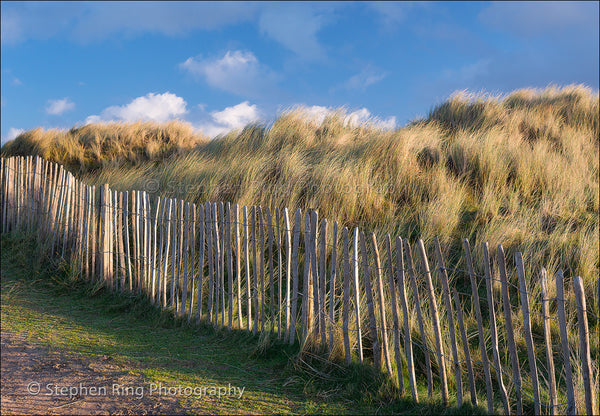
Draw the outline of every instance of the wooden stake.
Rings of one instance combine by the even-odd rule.
[[[541,410],[539,389],[539,385],[537,367],[534,346],[532,337],[530,316],[529,307],[529,303],[524,271],[523,262],[521,253],[517,252],[515,255],[515,259],[519,281],[519,285],[521,297],[521,303],[523,314],[524,330],[524,334],[527,346],[530,370],[531,374],[534,399],[534,410],[536,415],[541,414]]]
[[[595,400],[597,393],[593,391],[592,385],[593,381],[592,363],[591,359],[587,313],[585,292],[582,278],[577,275],[573,280],[573,284],[577,305],[578,324],[579,328],[580,350],[580,355],[582,362],[582,372],[584,387],[586,407],[586,413],[590,415],[594,414],[595,407]]]
[[[372,232],[371,237],[375,261],[375,268],[377,280],[377,290],[378,294],[380,315],[383,352],[383,356],[385,360],[386,369],[391,376],[392,373],[392,369],[389,351],[387,331],[386,315],[385,311],[386,309],[382,278],[382,271],[378,247],[375,234]]]
[[[517,405],[517,414],[523,414],[522,399],[522,395],[521,391],[522,387],[522,381],[520,373],[520,368],[514,336],[514,329],[512,317],[511,305],[508,286],[505,257],[502,245],[498,245],[497,250],[497,258],[500,276],[502,293],[503,309],[505,320],[505,327],[511,362],[512,377],[515,385],[515,389]]]
[[[360,231],[360,238],[362,260],[363,272],[365,286],[365,290],[367,301],[367,305],[369,321],[369,331],[372,345],[373,357],[373,365],[377,371],[381,371],[381,347],[377,333],[377,324],[375,316],[373,297],[371,285],[371,280],[369,267],[368,256],[364,232]]]
[[[548,386],[550,394],[550,414],[554,416],[557,412],[556,407],[558,403],[555,376],[555,372],[550,327],[549,299],[548,298],[546,269],[542,268],[540,276],[540,285],[542,301],[542,307],[544,323],[544,335],[548,367]]]
[[[566,319],[565,308],[565,299],[563,278],[563,274],[562,270],[559,270],[556,275],[556,289],[557,293],[556,297],[557,301],[557,312],[561,338],[561,343],[564,369],[565,371],[565,380],[567,399],[566,415],[576,415],[576,408],[574,392],[574,388],[570,358],[570,352]]]
[[[399,329],[398,306],[396,295],[396,288],[395,275],[393,265],[391,239],[389,234],[386,234],[386,241],[388,257],[388,264],[389,286],[393,322],[394,340],[394,353],[398,378],[400,394],[403,395],[405,390],[404,384],[402,364],[402,359],[400,349],[400,334]]]

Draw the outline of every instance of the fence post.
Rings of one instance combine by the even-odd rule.
[[[170,197],[167,201],[167,207],[163,225],[165,232],[165,247],[163,257],[163,271],[161,281],[161,288],[162,306],[165,310],[167,306],[167,293],[168,271],[169,256],[170,242],[171,221],[172,211],[171,213],[172,201]]]
[[[576,276],[573,280],[573,284],[577,305],[580,347],[580,356],[582,360],[582,368],[586,407],[586,413],[590,415],[594,414],[595,406],[595,397],[592,388],[592,375],[591,358],[589,340],[588,321],[587,317],[586,300],[583,282],[580,276]]]
[[[284,223],[286,239],[286,314],[285,331],[284,342],[289,342],[290,338],[291,312],[291,287],[292,281],[291,282],[292,269],[291,271],[293,256],[292,258],[291,233],[288,209],[284,207]],[[295,257],[296,263],[294,268],[295,272],[294,274],[297,279],[297,252]],[[297,288],[295,281],[294,283],[294,288]]]
[[[226,228],[225,230],[227,258],[228,286],[228,330],[232,331],[233,319],[233,284],[234,286],[233,277],[233,261],[231,245],[231,205],[228,201],[225,207],[225,214]]]
[[[513,377],[513,381],[515,385],[515,389],[517,404],[517,414],[523,414],[522,401],[522,395],[521,391],[522,387],[522,383],[520,371],[520,367],[516,350],[516,345],[514,337],[514,329],[513,325],[511,307],[506,269],[505,257],[502,245],[498,245],[497,250],[497,258],[500,276],[502,293],[503,309],[505,320],[505,327],[507,335],[507,341],[509,349],[511,362],[511,366]]]
[[[336,281],[337,265],[337,254],[338,224],[336,220],[334,223],[332,241],[332,256],[331,265],[330,286],[329,309],[329,354],[333,351],[334,338],[335,316],[336,315],[335,310]]]
[[[184,260],[183,286],[182,291],[182,297],[180,314],[183,318],[185,315],[187,304],[188,281],[189,263],[189,239],[190,217],[190,203],[186,201],[185,205],[184,220],[184,246],[183,250]]]
[[[359,270],[358,257],[358,246],[359,232],[357,226],[354,230],[353,239],[352,269],[353,273],[355,308],[356,322],[357,344],[357,349],[360,363],[363,362],[362,339],[360,304]]]
[[[308,327],[309,321],[309,312],[311,300],[309,295],[310,281],[309,283],[310,263],[311,252],[310,235],[310,212],[306,211],[305,216],[304,243],[304,265],[302,299],[302,313],[301,332],[302,336],[301,345],[304,345],[309,331]]]
[[[472,289],[473,301],[477,322],[480,350],[486,385],[486,395],[488,411],[490,413],[494,413],[493,400],[493,391],[491,381],[491,377],[489,365],[489,361],[486,350],[485,339],[480,308],[480,303],[478,291],[471,254],[468,238],[463,240],[463,245]]]
[[[522,311],[523,311],[523,315],[525,338],[527,346],[529,363],[533,387],[534,403],[534,410],[536,415],[541,414],[541,410],[537,367],[534,347],[531,330],[531,326],[528,295],[525,279],[522,256],[520,252],[515,252],[515,259],[519,283]]]
[[[310,278],[312,282],[312,285],[309,284],[309,299],[313,300],[309,305],[309,333],[314,330],[316,335],[319,331],[319,314],[320,310],[319,287],[319,276],[317,250],[318,230],[318,211],[313,209],[311,213],[310,245],[309,246],[311,253],[310,257],[311,269]]]
[[[574,394],[574,390],[571,365],[570,360],[570,351],[568,339],[568,335],[565,310],[565,299],[563,277],[563,273],[560,269],[556,274],[557,308],[557,312],[561,337],[561,341],[563,360],[565,372],[565,381],[567,392],[567,407],[566,411],[567,415],[572,415],[576,414],[576,407]]]
[[[259,301],[260,310],[261,332],[265,332],[265,304],[266,306],[265,297],[265,263],[264,259],[265,243],[265,230],[262,209],[259,205],[257,212],[259,223],[258,221],[260,232],[260,254],[259,258],[260,262],[260,303]]]
[[[188,313],[188,322],[191,322],[194,301],[195,283],[194,277],[195,259],[196,235],[196,216],[197,208],[195,203],[191,203],[190,216],[190,280],[190,299]]]
[[[435,246],[436,258],[438,265],[438,269],[442,285],[444,301],[448,323],[453,358],[453,362],[455,373],[455,377],[457,393],[457,406],[461,408],[463,400],[462,379],[460,363],[458,357],[458,352],[456,339],[454,317],[450,298],[448,278],[444,262],[438,237],[435,237]]]
[[[446,375],[445,358],[441,334],[437,304],[434,290],[431,278],[431,275],[423,240],[419,238],[417,246],[419,250],[430,300],[430,307],[434,329],[440,374],[440,379],[442,390],[442,397],[444,406],[448,406],[448,389]]]
[[[244,233],[244,241],[245,263],[246,277],[247,319],[247,331],[250,331],[251,322],[252,318],[251,295],[251,283],[250,264],[249,249],[248,245],[249,241],[249,224],[248,219],[247,206],[244,206],[243,209]]]
[[[369,331],[372,344],[373,358],[373,365],[377,371],[381,371],[381,347],[377,333],[377,324],[375,316],[373,297],[371,285],[371,280],[369,266],[367,249],[364,232],[360,231],[360,240],[362,260],[363,271],[365,286],[365,290],[367,301],[367,305],[369,320]]]
[[[557,397],[555,374],[555,370],[553,354],[549,320],[551,319],[549,309],[549,303],[547,287],[547,276],[546,269],[542,268],[540,275],[540,285],[542,301],[542,308],[544,323],[544,336],[546,347],[546,351],[548,366],[548,380],[550,396],[550,415],[556,415]]]
[[[327,226],[328,224],[327,219],[323,218],[321,222],[320,233],[320,244],[319,279],[319,291],[318,295],[319,303],[319,323],[321,339],[321,345],[325,345],[327,341],[326,328],[326,263],[327,241]]]
[[[257,334],[259,319],[259,313],[260,313],[258,301],[259,294],[258,289],[258,281],[259,277],[258,273],[259,271],[257,261],[257,247],[256,249],[257,241],[257,229],[256,231],[258,214],[257,211],[258,206],[254,206],[251,211],[252,227],[252,260],[254,272],[253,291],[254,321],[253,330],[253,334]]]
[[[290,322],[287,328],[289,328],[289,333],[286,329],[286,338],[291,345],[295,342],[296,334],[297,311],[298,289],[298,260],[302,218],[301,209],[298,208],[295,215],[294,232],[294,238],[292,250],[292,292],[291,315]],[[289,230],[289,224],[287,221],[286,226]],[[288,299],[289,297],[289,287],[288,289]],[[288,247],[288,256],[289,254],[289,245]],[[288,274],[288,283],[289,281],[289,272]],[[285,212],[287,215],[287,210]]]
[[[493,356],[498,383],[505,414],[510,415],[510,406],[508,402],[507,393],[504,384],[502,374],[501,364],[498,345],[498,340],[493,296],[492,285],[492,275],[489,254],[489,246],[487,242],[482,243],[486,287],[491,333],[491,337]]]
[[[198,206],[199,210],[198,214],[199,236],[199,249],[198,272],[197,305],[196,316],[196,321],[199,322],[202,318],[203,293],[204,273],[205,242],[205,206],[201,202]]]
[[[349,306],[349,285],[350,275],[349,252],[349,246],[348,231],[347,227],[342,228],[343,272],[343,298],[342,321],[343,338],[345,355],[345,361],[348,366],[351,362],[351,349],[348,328]]]
[[[402,396],[404,393],[404,385],[402,365],[402,359],[400,351],[400,337],[399,330],[398,307],[396,296],[396,288],[395,275],[393,265],[393,256],[391,244],[391,239],[389,234],[386,234],[386,241],[388,257],[389,290],[390,292],[391,307],[393,320],[394,342],[394,354],[396,363],[398,378],[400,393]]]
[[[416,379],[415,375],[410,323],[405,284],[405,272],[403,256],[403,243],[401,237],[396,237],[396,270],[398,282],[399,295],[401,303],[403,315],[405,346],[405,350],[407,361],[407,367],[411,391],[414,401],[418,403],[418,392],[416,386]]]
[[[269,285],[270,303],[269,307],[270,311],[271,328],[270,329],[271,334],[273,334],[276,326],[275,323],[275,292],[274,287],[275,281],[274,281],[273,258],[273,234],[272,217],[271,212],[269,207],[266,207],[267,230],[268,240],[268,261],[269,277],[270,281]]]
[[[425,334],[421,306],[420,298],[417,285],[410,244],[408,239],[404,239],[404,246],[406,254],[407,264],[407,270],[410,278],[413,294],[413,298],[415,305],[420,334],[421,336],[422,350],[425,357],[428,386],[428,396],[431,397],[433,393],[432,376],[431,364],[430,360],[429,351]]]
[[[213,316],[213,326],[217,327],[219,323],[219,311],[221,300],[222,282],[221,255],[221,242],[219,230],[218,207],[217,203],[213,203],[213,207],[212,211],[214,251],[215,272],[215,312]]]
[[[455,288],[453,286],[452,291],[457,314],[457,319],[462,342],[463,350],[465,356],[465,360],[467,367],[467,374],[469,379],[469,383],[471,398],[471,402],[474,406],[478,406],[478,401],[477,397],[471,357],[469,347],[468,341],[464,325],[462,312],[462,308],[458,294]]]
[[[210,202],[206,202],[205,207],[206,212],[205,219],[206,228],[207,250],[208,272],[208,290],[207,313],[207,322],[209,325],[212,321],[212,314],[214,290],[214,267],[213,244],[213,232],[212,209],[212,205]]]
[[[234,208],[234,220],[235,234],[234,232],[235,239],[236,261],[236,269],[237,291],[237,301],[238,323],[238,328],[242,329],[243,324],[242,319],[242,313],[241,290],[241,258],[240,235],[239,224],[240,220],[239,209],[239,205],[235,203]]]
[[[389,351],[385,307],[385,299],[382,280],[382,271],[378,247],[376,239],[375,233],[371,233],[371,237],[374,253],[377,282],[377,288],[379,303],[381,327],[383,350],[383,354],[387,371],[391,376],[392,372],[392,369]]]

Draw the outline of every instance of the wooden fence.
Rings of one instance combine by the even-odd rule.
[[[542,268],[538,282],[525,277],[522,253],[514,253],[518,286],[513,284],[502,246],[498,245],[493,268],[487,242],[482,245],[483,271],[476,272],[468,239],[463,240],[465,270],[447,269],[438,238],[432,244],[436,265],[432,270],[423,240],[417,240],[415,251],[408,240],[386,235],[381,250],[375,234],[367,235],[356,227],[353,231],[319,218],[317,210],[295,212],[293,222],[287,209],[208,202],[199,205],[161,197],[152,198],[144,191],[117,192],[106,185],[98,188],[84,184],[61,166],[36,157],[1,158],[1,232],[23,230],[35,233],[54,255],[70,261],[84,280],[102,282],[108,289],[145,294],[158,307],[170,309],[189,321],[209,323],[217,327],[267,333],[291,344],[299,341],[303,346],[328,350],[333,360],[337,356],[348,362],[367,362],[397,378],[400,394],[409,393],[418,402],[417,379],[426,379],[430,397],[439,388],[444,404],[461,406],[467,395],[462,381],[467,380],[471,403],[477,404],[476,388],[484,384],[488,412],[551,414],[598,413],[597,355],[592,362],[588,325],[588,314],[598,328],[598,315],[588,310],[581,277],[572,279],[575,302],[566,299],[562,271],[555,273],[556,297],[549,297],[546,271]],[[453,278],[461,274],[470,279],[470,293],[457,292]],[[532,328],[531,314],[542,316],[543,330]],[[568,326],[574,326],[576,313],[579,338],[569,340]],[[560,335],[552,340],[552,320],[557,321]],[[475,333],[479,348],[473,352],[468,346]],[[539,295],[533,293],[529,285],[539,285]],[[494,396],[502,403],[502,408],[494,408]],[[418,269],[412,255],[421,263]]]

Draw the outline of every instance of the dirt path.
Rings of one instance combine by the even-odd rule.
[[[51,351],[47,348],[30,345],[23,336],[1,330],[1,414],[88,414],[92,415],[169,414],[185,413],[176,398],[148,394],[150,384],[141,376],[133,374],[128,370],[112,363],[110,357],[103,357],[99,359],[71,357],[62,352]],[[130,388],[129,392],[118,386],[126,386]],[[140,394],[142,386],[145,394]],[[202,409],[193,409],[195,413]]]

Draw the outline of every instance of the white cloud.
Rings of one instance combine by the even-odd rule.
[[[52,100],[48,100],[48,104],[46,108],[46,113],[52,115],[61,115],[66,112],[75,109],[75,104],[67,98],[62,99]]]
[[[206,83],[213,87],[241,96],[256,97],[261,96],[273,90],[280,77],[268,67],[260,63],[254,54],[249,51],[234,50],[226,52],[222,58],[198,60],[192,57],[181,63],[180,67],[195,77],[204,79]]]
[[[326,55],[324,50],[317,38],[318,31],[324,26],[326,19],[324,13],[320,13],[314,5],[300,4],[292,4],[288,3],[280,6],[273,5],[261,13],[259,20],[259,27],[261,32],[272,38],[302,58],[313,60],[319,59],[323,59]]]
[[[187,113],[187,104],[185,100],[172,93],[167,92],[162,94],[151,93],[134,99],[128,104],[121,106],[112,106],[107,108],[101,112],[100,116],[96,115],[89,116],[86,120],[86,124],[91,123],[114,120],[123,121],[136,121],[140,120],[161,122],[180,117]]]
[[[228,107],[221,111],[214,111],[210,113],[210,120],[197,124],[196,128],[209,137],[214,137],[220,134],[228,133],[229,131],[239,129],[244,127],[248,124],[253,122],[260,121],[262,113],[255,104],[250,105],[248,100],[234,106]]]
[[[383,119],[372,115],[369,110],[364,107],[355,111],[349,113],[342,110],[316,105],[311,106],[297,105],[290,110],[300,112],[305,119],[317,125],[321,125],[327,116],[338,113],[343,119],[345,124],[354,127],[362,125],[366,125],[377,128],[386,129],[393,129],[397,126],[396,117],[393,116]],[[286,109],[284,112],[291,111]]]
[[[15,44],[28,39],[46,39],[56,36],[61,36],[82,43],[99,40],[118,34],[133,36],[145,33],[158,33],[170,36],[184,35],[194,30],[210,30],[245,21],[254,20],[261,5],[253,3],[205,2],[160,2],[113,2],[109,4],[101,2],[78,2],[69,4],[56,2],[2,2],[1,24],[2,36],[2,44]]]
[[[7,135],[1,139],[2,144],[6,143],[6,142],[14,139],[19,135],[25,131],[25,130],[12,127],[8,130],[8,131]]]
[[[344,88],[350,90],[356,90],[365,91],[367,87],[376,83],[384,79],[387,75],[387,73],[378,70],[370,66],[368,66],[357,74],[349,78],[343,85]]]

